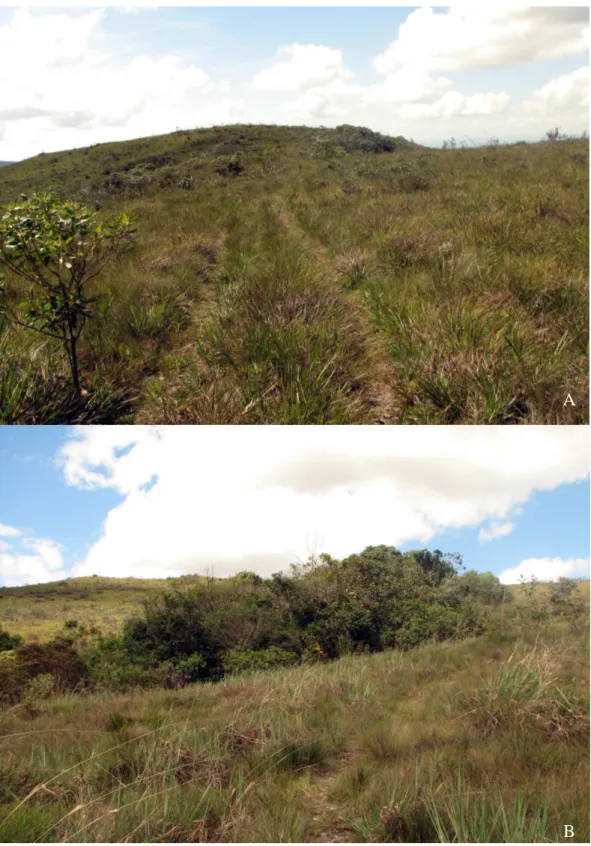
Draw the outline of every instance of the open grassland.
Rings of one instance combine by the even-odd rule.
[[[565,822],[574,826],[574,842],[589,842],[588,773],[588,630],[555,624],[521,637],[500,630],[496,635],[424,646],[407,652],[394,651],[229,678],[220,683],[195,685],[176,691],[53,697],[8,708],[0,715],[0,834],[3,841],[257,842],[562,842]]]
[[[171,587],[171,580],[130,578],[120,579],[94,576],[77,578],[37,585],[0,589],[0,628],[20,636],[27,641],[46,642],[63,631],[65,620],[76,620],[78,624],[88,630],[95,629],[106,635],[119,632],[125,620],[138,613],[144,601]],[[174,583],[183,586],[193,585],[202,581],[202,576],[175,578]]]
[[[393,153],[342,148],[339,131],[281,127],[240,126],[199,130],[36,157],[0,170],[0,205],[14,202],[21,192],[49,190],[97,209],[101,218],[123,210],[137,217],[137,233],[132,246],[93,283],[98,300],[80,341],[81,367],[88,398],[72,397],[65,361],[55,342],[5,323],[0,328],[0,420],[10,423],[119,422],[152,423],[587,423],[588,411],[588,140],[434,151],[396,138]],[[23,298],[20,283],[9,278],[15,302]],[[576,406],[563,405],[569,392]]]

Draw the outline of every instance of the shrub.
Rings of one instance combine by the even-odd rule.
[[[22,666],[15,660],[11,656],[11,660],[0,660],[0,704],[5,705],[13,704],[19,701],[22,697],[30,680]]]
[[[224,653],[222,660],[224,672],[233,673],[256,670],[265,670],[283,666],[290,666],[298,663],[298,655],[276,646],[272,646],[266,649],[256,651],[252,650],[239,651],[235,649]]]
[[[48,688],[51,678],[51,691],[63,692],[75,689],[87,679],[87,666],[70,644],[60,640],[46,644],[25,644],[14,649],[9,658],[0,662],[0,703],[12,704],[24,699],[28,701],[41,697],[41,693]]]
[[[90,306],[93,301],[87,294],[85,286],[96,277],[134,231],[127,215],[112,218],[104,224],[97,224],[92,213],[78,203],[62,201],[52,194],[34,194],[30,199],[23,194],[18,202],[7,208],[0,222],[0,263],[29,284],[25,302],[18,307],[13,306],[7,290],[0,285],[0,311],[16,324],[60,341],[68,357],[73,384],[77,394],[81,395],[77,349],[77,343],[85,323],[91,315]]]
[[[552,143],[558,141],[563,140],[568,136],[561,134],[558,127],[554,127],[546,132],[546,140]]]
[[[25,703],[32,704],[41,699],[49,699],[54,692],[56,680],[54,676],[50,673],[44,673],[36,676],[30,680],[24,692],[23,699]]]
[[[197,681],[202,675],[207,666],[207,662],[205,658],[197,652],[186,657],[176,660],[174,664],[175,668],[184,680],[191,682]]]
[[[165,593],[161,596],[144,604],[144,617],[129,620],[125,626],[122,639],[123,650],[132,662],[140,663],[145,667],[153,667],[164,662],[169,662],[175,665],[190,658],[186,666],[191,674],[191,680],[196,680],[195,673],[201,678],[207,678],[215,674],[219,667],[218,651],[221,645],[214,632],[205,625],[204,610],[200,606],[198,594],[194,591],[175,591]]]
[[[21,636],[17,635],[10,635],[7,631],[3,631],[0,627],[0,651],[7,651],[15,649],[21,644],[22,640]]]
[[[471,570],[460,576],[459,581],[461,586],[468,594],[477,598],[484,603],[488,605],[496,604],[512,600],[512,595],[509,590],[505,587],[495,575],[489,572],[485,573],[481,573]]]
[[[218,161],[215,167],[215,171],[218,175],[226,177],[229,176],[238,176],[244,172],[245,168],[242,158],[238,153],[226,160],[222,159]]]
[[[404,604],[403,613],[406,619],[403,625],[395,630],[395,644],[397,648],[407,649],[429,640],[436,640],[441,641],[451,638],[458,633],[461,627],[461,618],[457,610],[437,604],[428,604],[415,599]]]
[[[16,651],[17,662],[24,670],[29,678],[34,678],[40,675],[50,674],[54,677],[56,689],[61,691],[72,690],[85,680],[88,672],[86,664],[71,645],[65,641],[60,639],[44,644],[31,643],[19,647]]]
[[[485,602],[477,601],[457,574],[462,565],[460,557],[436,551],[416,550],[403,554],[393,547],[375,546],[340,561],[325,555],[292,567],[292,575],[276,574],[266,580],[246,571],[224,580],[211,579],[187,590],[178,587],[144,604],[143,614],[128,621],[120,638],[103,639],[87,649],[90,683],[118,689],[158,684],[172,687],[203,680],[214,680],[228,674],[338,658],[344,654],[370,653],[387,647],[410,648],[426,641],[462,637],[486,631],[489,613]],[[475,581],[494,593],[498,580],[481,576]]]
[[[130,658],[121,639],[116,637],[100,639],[98,643],[88,648],[86,655],[88,666],[88,683],[91,687],[122,692],[137,688],[144,689],[159,687],[176,688],[184,686],[187,682],[187,676],[170,662],[158,662],[150,666]]]
[[[336,127],[337,143],[348,152],[356,151],[377,153],[390,152],[406,147],[407,148],[412,146],[410,142],[403,138],[393,138],[371,130],[364,127],[357,127],[347,124]]]
[[[311,147],[311,154],[313,157],[331,159],[346,154],[346,151],[344,147],[335,142],[333,138],[319,135],[314,138]]]

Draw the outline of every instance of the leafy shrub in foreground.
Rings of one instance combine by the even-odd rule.
[[[60,341],[68,357],[73,384],[77,394],[81,395],[77,343],[86,321],[91,315],[90,306],[93,302],[84,287],[101,272],[120,247],[133,234],[132,223],[125,214],[112,218],[104,224],[97,224],[92,213],[77,202],[62,202],[56,195],[48,194],[21,195],[18,202],[8,207],[0,220],[0,264],[27,282],[26,302],[15,307],[12,293],[0,284],[0,312],[16,324]]]

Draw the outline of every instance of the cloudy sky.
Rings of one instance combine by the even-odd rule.
[[[513,3],[466,3],[450,7],[347,7],[179,7],[114,6],[77,3],[60,7],[45,5],[15,7],[0,0],[0,160],[18,160],[46,152],[224,123],[267,123],[335,126],[347,122],[437,146],[451,136],[468,144],[496,136],[503,141],[538,140],[555,125],[567,134],[580,133],[588,127],[588,67],[589,11],[585,6],[518,7]]]
[[[467,568],[497,573],[504,582],[516,582],[520,573],[546,578],[589,575],[589,431],[584,427],[0,427],[0,586],[56,580],[71,575],[162,577],[211,571],[221,577],[248,568],[266,577],[313,553],[327,552],[338,558],[360,551],[367,545],[388,544],[404,549],[424,547],[463,554]]]

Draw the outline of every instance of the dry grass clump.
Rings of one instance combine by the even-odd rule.
[[[554,673],[559,665],[558,657],[547,649],[535,649],[520,658],[513,653],[474,695],[464,701],[479,732],[485,735],[509,725],[528,726],[543,733],[547,738],[568,743],[576,743],[589,734],[589,700],[568,689],[565,693],[557,683]]]

